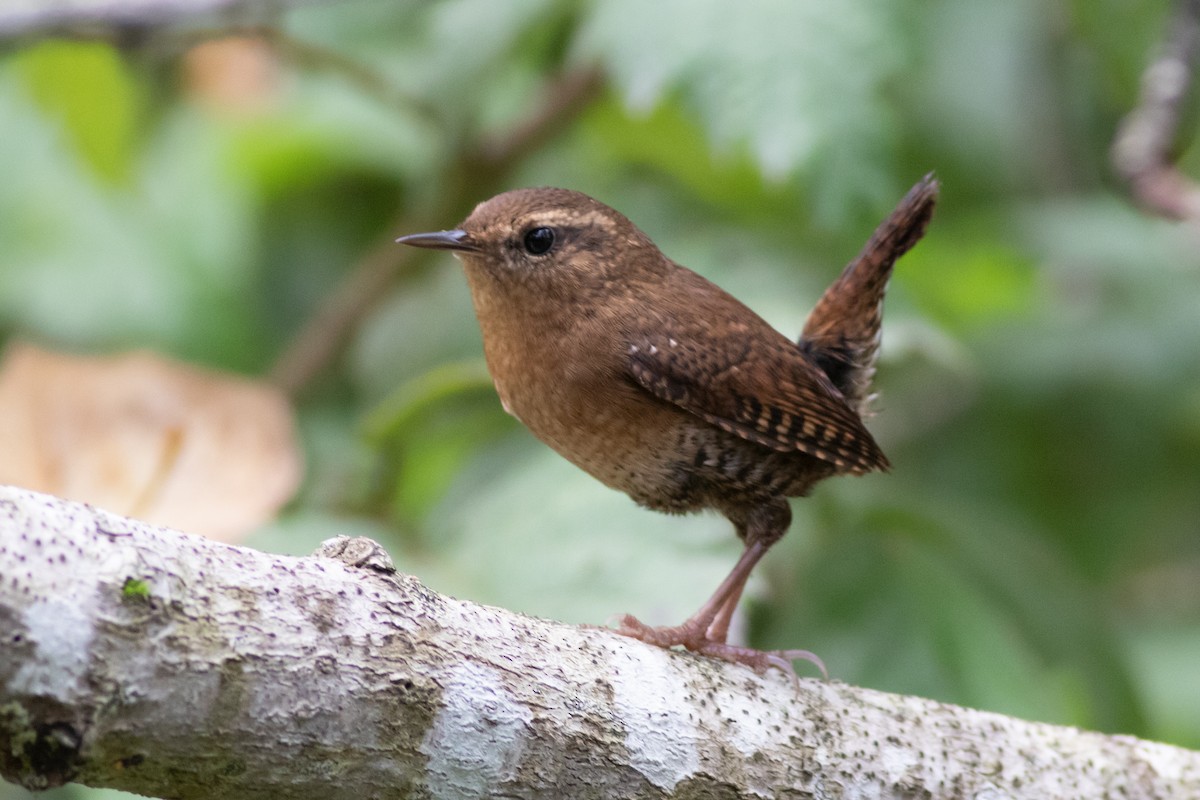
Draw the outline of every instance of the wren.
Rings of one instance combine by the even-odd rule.
[[[487,365],[504,408],[562,456],[645,507],[672,514],[714,509],[732,521],[745,549],[729,575],[695,614],[676,627],[651,627],[625,614],[618,632],[665,648],[676,646],[764,670],[773,666],[792,674],[792,660],[809,660],[827,674],[819,658],[805,650],[762,651],[727,643],[729,623],[753,567],[790,526],[789,497],[804,496],[823,478],[889,469],[889,462],[864,424],[880,337],[881,305],[894,262],[922,237],[936,202],[938,183],[930,174],[913,188],[818,301],[795,343],[721,288],[668,258],[626,216],[582,193],[553,188],[511,190],[479,204],[458,229],[404,236],[396,241],[408,245],[452,251],[463,262],[482,336]]]

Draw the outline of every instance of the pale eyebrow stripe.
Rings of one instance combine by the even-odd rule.
[[[590,212],[583,214],[550,210],[552,211],[542,211],[529,215],[520,221],[519,227],[523,228],[530,224],[567,227],[575,227],[596,226],[612,231],[615,227],[607,216],[597,211]]]

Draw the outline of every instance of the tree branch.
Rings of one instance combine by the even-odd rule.
[[[661,650],[605,631],[567,626],[440,596],[394,570],[378,546],[366,539],[334,539],[314,558],[281,557],[215,543],[23,490],[0,486],[0,776],[38,790],[70,781],[178,798],[477,797],[992,797],[1021,798],[1096,797],[1182,798],[1200,796],[1200,753],[1121,736],[1105,736],[832,683],[755,675],[743,667]]]
[[[1172,219],[1200,221],[1200,187],[1178,170],[1174,163],[1180,149],[1178,140],[1200,50],[1200,0],[1178,0],[1171,26],[1159,56],[1144,71],[1138,106],[1122,121],[1111,151],[1112,162],[1118,174],[1128,182],[1135,199],[1146,209]]]
[[[273,0],[267,3],[260,0],[60,0],[50,3],[39,0],[6,2],[0,10],[0,42],[25,37],[68,36],[122,40],[177,26],[213,25],[222,27],[261,23],[287,7],[311,3],[315,0]]]

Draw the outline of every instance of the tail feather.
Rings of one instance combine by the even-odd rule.
[[[939,190],[939,183],[931,173],[914,186],[884,222],[879,226],[858,256],[847,265],[840,276],[824,293],[808,317],[799,340],[800,345],[827,375],[857,413],[864,415],[871,399],[870,387],[881,337],[882,302],[895,261],[914,246],[922,236],[931,218]]]

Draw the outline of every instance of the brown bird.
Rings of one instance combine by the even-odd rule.
[[[881,306],[894,261],[919,240],[932,214],[939,184],[930,175],[916,185],[816,304],[797,343],[786,338],[746,306],[708,280],[669,259],[624,215],[584,194],[550,187],[506,192],[478,205],[458,229],[403,236],[401,244],[454,251],[463,263],[481,330],[487,363],[504,408],[564,457],[645,507],[673,514],[715,509],[731,520],[746,548],[731,572],[699,610],[679,626],[651,627],[626,614],[620,621],[620,633],[664,647],[682,646],[696,652],[749,665],[761,672],[772,665],[790,673],[792,659],[807,659],[826,672],[819,658],[805,650],[760,651],[727,643],[728,625],[753,567],[788,528],[792,515],[786,498],[806,495],[815,483],[829,476],[887,470],[890,464],[863,423],[880,336]]]

